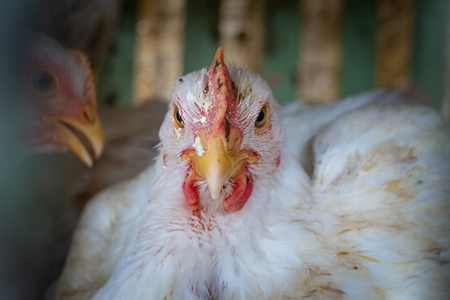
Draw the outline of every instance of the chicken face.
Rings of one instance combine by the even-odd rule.
[[[171,108],[160,131],[165,168],[184,165],[185,178],[182,186],[187,206],[194,212],[212,205],[215,209],[223,203],[223,208],[230,213],[242,209],[252,194],[254,185],[256,181],[274,172],[280,161],[280,154],[282,135],[282,129],[272,110],[276,104],[266,83],[259,77],[245,70],[232,67],[228,68],[224,61],[222,48],[219,48],[209,69],[192,73],[180,78],[173,91]]]
[[[103,151],[103,134],[97,111],[95,88],[92,72],[87,58],[80,51],[68,50],[64,49],[54,41],[46,36],[35,34],[27,34],[27,48],[23,60],[21,72],[23,106],[25,110],[25,144],[35,151],[65,151],[70,150],[88,166],[92,166],[93,160],[87,148],[80,139],[82,135],[91,146],[94,158],[98,158]]]

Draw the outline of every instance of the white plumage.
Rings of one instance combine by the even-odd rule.
[[[447,299],[450,294],[450,235],[449,205],[450,197],[450,129],[436,113],[427,107],[407,103],[403,96],[394,92],[380,91],[360,96],[328,107],[329,111],[311,109],[308,118],[296,117],[290,108],[284,111],[288,146],[282,142],[282,127],[274,112],[275,102],[267,85],[261,78],[247,71],[225,66],[220,49],[210,69],[188,74],[176,83],[167,115],[160,131],[160,153],[155,164],[133,179],[104,191],[89,203],[78,227],[64,271],[55,288],[55,298],[134,299],[424,299]],[[216,136],[221,137],[227,155],[245,157],[234,163],[215,195],[217,173],[203,169],[203,159],[216,150]],[[297,161],[310,141],[312,152],[312,168],[309,176]],[[230,198],[240,187],[245,191],[231,205]],[[299,140],[289,146],[289,140],[302,133],[310,136]],[[198,136],[205,154],[192,148]],[[326,121],[309,123],[314,115],[327,117]],[[266,122],[260,127],[261,111],[265,112]],[[287,148],[297,151],[294,156]]]

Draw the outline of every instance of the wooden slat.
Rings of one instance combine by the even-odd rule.
[[[237,66],[246,68],[251,71],[255,72],[259,71],[263,41],[264,30],[263,25],[264,8],[263,4],[264,0],[222,0],[219,13],[219,44],[223,45],[226,60]]]
[[[376,81],[378,86],[384,86],[402,88],[408,87],[411,83],[411,66],[413,46],[414,18],[414,0],[378,0],[378,35],[376,71]]]
[[[139,5],[138,20],[136,28],[136,52],[134,66],[134,96],[133,103],[138,104],[156,98],[163,99],[167,99],[175,81],[182,74],[183,62],[183,53],[184,49],[183,45],[184,23],[185,19],[184,10],[186,0],[140,0]]]
[[[306,100],[321,103],[329,102],[333,101],[339,97],[339,80],[341,61],[341,23],[343,0],[317,0],[313,1],[305,0],[300,0],[302,31],[300,44],[299,75],[299,85],[300,97]]]

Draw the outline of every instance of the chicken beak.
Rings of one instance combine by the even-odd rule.
[[[225,183],[231,175],[234,163],[234,157],[225,151],[222,139],[218,138],[211,141],[208,146],[205,153],[201,156],[196,155],[194,158],[194,164],[197,171],[206,181],[212,198],[216,200],[219,196]]]
[[[198,174],[206,180],[212,199],[218,199],[226,182],[230,179],[241,173],[245,162],[253,163],[257,163],[257,157],[249,154],[245,151],[239,152],[235,150],[237,145],[229,145],[225,138],[220,136],[210,139],[205,143],[205,138],[201,135],[199,135],[205,151],[201,156],[198,151],[192,154],[191,157],[194,163],[194,167]]]
[[[96,107],[91,101],[83,105],[81,118],[70,117],[66,116],[54,116],[46,118],[46,120],[53,123],[56,127],[56,139],[60,142],[68,146],[69,149],[88,167],[92,167],[93,163],[93,159],[90,154],[87,148],[80,140],[74,130],[76,130],[86,138],[92,148],[95,159],[99,158],[103,151],[104,145],[104,140],[102,128]]]

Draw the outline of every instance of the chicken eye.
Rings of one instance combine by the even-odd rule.
[[[257,116],[255,122],[255,127],[259,128],[260,130],[266,124],[267,118],[267,110],[266,106],[263,106]]]
[[[174,109],[174,123],[176,128],[183,128],[184,126],[184,122],[181,116],[179,108],[175,106]]]
[[[51,73],[47,71],[41,71],[34,74],[32,80],[33,87],[36,92],[40,94],[47,95],[51,93],[56,90],[57,86],[57,81],[54,75]]]

